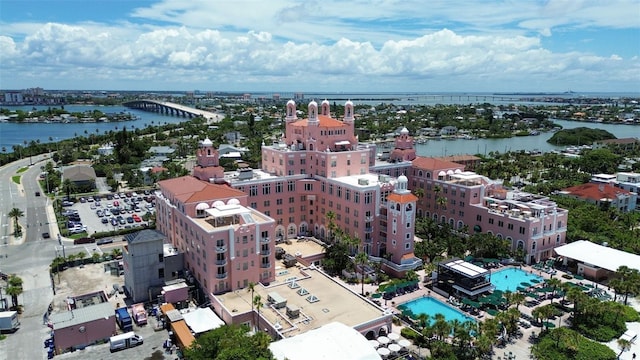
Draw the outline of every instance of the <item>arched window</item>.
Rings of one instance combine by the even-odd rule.
[[[407,212],[411,212],[412,210],[412,206],[411,204],[407,204],[405,208],[406,213]]]
[[[454,228],[454,219],[452,218],[450,219],[449,220],[449,225],[452,227],[450,228]]]

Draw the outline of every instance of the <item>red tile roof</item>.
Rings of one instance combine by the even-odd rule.
[[[478,157],[473,155],[451,155],[453,156],[437,157],[436,158],[436,159],[444,161],[458,162],[459,161],[478,161],[482,159]]]
[[[328,116],[322,115],[318,115],[319,124],[317,125],[320,127],[332,128],[346,126],[346,124],[341,121],[335,119]],[[295,126],[307,127],[308,125],[308,119],[303,119],[297,121],[290,125]]]
[[[424,170],[459,169],[464,170],[464,165],[463,165],[450,161],[443,160],[439,158],[427,157],[418,157],[412,161],[413,167]]]
[[[189,203],[207,201],[211,201],[219,199],[238,198],[247,196],[244,192],[225,185],[209,183],[198,179],[192,176],[185,176],[162,181],[158,183],[161,188],[165,189],[177,199],[184,203]]]
[[[562,190],[572,195],[582,198],[594,200],[607,199],[615,199],[619,195],[627,196],[631,193],[629,191],[619,188],[609,184],[586,183],[564,189]]]
[[[389,200],[393,201],[397,203],[403,203],[414,202],[418,200],[418,198],[414,195],[411,193],[401,194],[393,193],[392,193],[387,196],[387,200]]]

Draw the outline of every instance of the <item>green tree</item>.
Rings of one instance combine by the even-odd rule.
[[[17,236],[21,234],[21,229],[19,223],[18,224],[18,219],[24,216],[24,212],[21,210],[17,208],[12,208],[8,214],[9,217],[13,219],[14,227],[14,234]]]
[[[249,334],[247,327],[242,327],[234,325],[223,325],[223,326],[200,335],[184,353],[185,357],[191,360],[269,360],[274,359],[273,355],[268,347],[270,340],[269,336],[265,333],[259,331],[252,335]]]
[[[252,297],[252,309],[254,306],[257,310],[257,329],[260,330],[260,310],[263,304],[262,303],[262,299],[260,294],[258,294]]]
[[[12,275],[8,278],[8,282],[6,290],[6,294],[11,297],[12,304],[12,308],[17,309],[19,305],[18,302],[18,296],[23,293],[23,280],[16,275]]]
[[[361,293],[362,296],[365,296],[364,288],[365,276],[365,268],[369,263],[369,259],[367,254],[363,251],[360,251],[355,257],[355,262],[358,267],[359,265],[360,271]]]
[[[561,281],[557,278],[551,278],[546,281],[547,285],[548,286],[552,288],[551,294],[552,293],[551,303],[553,303],[553,298],[555,297],[555,293],[556,289],[560,287],[562,285],[562,281]]]

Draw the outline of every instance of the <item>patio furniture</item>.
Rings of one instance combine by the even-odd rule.
[[[392,352],[388,349],[384,347],[382,347],[377,349],[378,354],[382,356],[382,357],[386,357],[390,355],[391,353]]]
[[[400,345],[396,344],[392,344],[387,347],[392,353],[396,353],[400,351],[402,349]]]
[[[381,336],[377,338],[377,341],[383,346],[385,346],[390,343],[391,340],[387,337],[385,336]]]
[[[411,346],[411,342],[409,340],[405,339],[400,339],[397,344],[402,347],[405,348],[409,348],[407,347]]]

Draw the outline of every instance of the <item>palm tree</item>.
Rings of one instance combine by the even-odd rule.
[[[417,315],[417,319],[419,326],[423,329],[427,327],[429,323],[429,315],[425,313],[421,313]]]
[[[19,277],[15,275],[11,275],[8,280],[8,284],[6,290],[7,295],[11,296],[12,306],[14,308],[18,308],[18,296],[23,293],[23,280]]]
[[[525,295],[519,292],[515,292],[517,293],[513,293],[511,297],[511,303],[516,305],[516,310],[518,310],[520,305],[523,303],[524,303],[525,297]]]
[[[624,296],[624,304],[627,305],[628,295],[635,292],[640,288],[640,272],[636,269],[631,269],[628,267],[623,265],[617,269],[616,274],[620,280],[621,280],[619,284],[621,292]]]
[[[582,302],[587,299],[587,295],[578,287],[571,287],[567,293],[566,296],[569,301],[573,302],[573,318],[572,325],[575,329],[579,321],[579,316],[580,310],[579,306],[581,306]]]
[[[67,200],[70,200],[70,195],[73,189],[74,193],[75,191],[75,186],[73,182],[69,179],[68,178],[64,180],[62,186],[66,191]]]
[[[355,257],[355,261],[356,265],[360,267],[360,272],[361,292],[361,296],[365,296],[364,288],[365,274],[365,268],[369,263],[369,259],[367,254],[363,251],[360,251]]]
[[[443,314],[438,313],[434,316],[435,322],[433,326],[434,330],[435,333],[438,339],[438,340],[442,341],[449,334],[451,330],[451,326],[450,325],[446,320]]]
[[[558,278],[549,278],[551,279],[547,280],[547,286],[550,286],[552,289],[552,294],[551,303],[553,303],[553,299],[555,295],[555,292],[556,288],[560,287],[562,283]]]
[[[9,217],[13,219],[14,223],[14,235],[17,235],[16,236],[21,234],[21,229],[18,223],[18,219],[24,216],[24,212],[21,210],[17,208],[12,208],[8,214]]]
[[[262,305],[261,299],[261,295],[259,294],[258,294],[253,297],[252,306],[252,307],[255,306],[257,310],[257,325],[258,331],[260,328],[260,309]]]
[[[335,212],[331,211],[328,211],[326,215],[326,216],[328,223],[327,227],[329,232],[327,235],[327,239],[325,239],[329,241],[332,240],[333,235],[336,228],[335,220],[336,216]]]
[[[448,201],[446,197],[440,197],[442,196],[436,198],[436,204],[440,206],[443,210],[446,210],[446,206]]]

